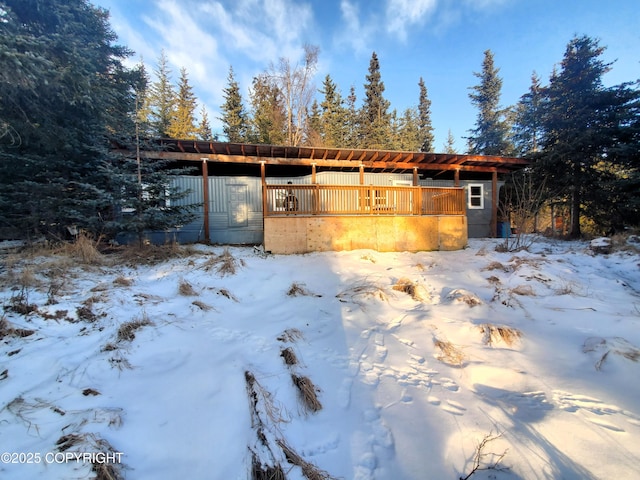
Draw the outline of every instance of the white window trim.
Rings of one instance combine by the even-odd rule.
[[[468,199],[467,203],[468,209],[484,209],[484,184],[479,184],[474,183],[472,184],[468,184],[467,193],[467,199]],[[472,195],[472,188],[479,187],[480,189],[480,195]],[[473,205],[472,200],[474,198],[480,198],[480,205]]]

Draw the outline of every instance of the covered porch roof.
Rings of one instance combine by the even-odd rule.
[[[375,171],[387,172],[424,171],[466,171],[494,173],[508,173],[525,167],[529,163],[522,158],[512,157],[415,152],[385,150],[294,146],[284,146],[171,139],[156,140],[159,150],[145,150],[141,152],[142,157],[181,161],[208,161],[221,163],[279,165],[286,166],[314,166],[345,170],[356,170],[362,167]]]

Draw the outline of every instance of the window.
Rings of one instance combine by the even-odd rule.
[[[484,186],[481,184],[469,184],[467,192],[468,192],[468,209],[484,209]]]

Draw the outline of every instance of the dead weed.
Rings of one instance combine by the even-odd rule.
[[[146,314],[144,312],[140,318],[135,318],[128,322],[122,323],[118,329],[117,336],[117,342],[127,341],[131,341],[135,339],[135,332],[136,332],[144,327],[153,325],[153,322],[151,322]]]
[[[286,348],[281,350],[281,354],[280,355],[284,360],[286,365],[290,366],[298,364],[298,360],[296,355],[292,348],[288,347]]]
[[[306,288],[305,284],[301,283],[294,282],[292,284],[287,292],[287,296],[295,297],[300,296],[322,297],[321,295],[315,294],[310,291]]]
[[[303,333],[298,329],[292,328],[290,329],[286,329],[281,335],[277,337],[277,340],[283,342],[288,342],[293,343],[300,339],[303,339],[304,337]]]
[[[393,290],[402,292],[408,294],[414,301],[421,302],[425,300],[421,294],[420,295],[420,290],[423,290],[418,283],[416,283],[406,278],[400,278],[392,288]]]
[[[611,354],[620,356],[634,362],[640,361],[640,350],[625,339],[620,337],[607,338],[597,337],[591,337],[586,339],[583,345],[583,353],[598,352],[599,358],[594,365],[597,371],[601,370],[604,363]]]
[[[466,358],[462,350],[449,341],[436,338],[434,338],[434,346],[439,349],[440,353],[436,356],[437,360],[454,367],[460,367],[464,366]]]
[[[17,328],[10,324],[4,317],[0,317],[0,339],[7,337],[13,337],[22,338],[30,336],[34,334],[36,330],[25,329],[21,328]]]
[[[314,412],[314,413],[322,409],[322,405],[319,400],[317,394],[319,390],[308,377],[304,377],[292,374],[291,377],[294,384],[298,390],[299,395],[303,405],[307,411]]]
[[[180,295],[187,296],[198,296],[198,294],[193,287],[189,282],[183,279],[181,281],[180,279],[178,290]]]
[[[512,346],[521,339],[522,335],[521,331],[512,327],[496,325],[494,324],[482,324],[479,328],[483,336],[483,343],[492,347],[496,343],[502,341],[508,346]]]
[[[222,254],[209,258],[202,266],[206,272],[215,268],[217,273],[218,273],[222,276],[228,275],[234,275],[238,269],[245,266],[245,262],[241,259],[239,260],[234,257],[233,256],[228,248],[225,248]]]

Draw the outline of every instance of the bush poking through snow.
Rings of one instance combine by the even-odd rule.
[[[203,311],[209,311],[213,309],[213,307],[201,301],[197,300],[196,300],[192,302],[192,305],[196,306],[198,308]]]
[[[418,291],[418,285],[410,280],[406,278],[400,278],[392,288],[394,290],[403,292],[409,295],[413,300],[417,301],[421,301],[423,300]]]
[[[509,467],[503,467],[500,465],[509,450],[507,449],[501,454],[486,452],[487,445],[496,440],[502,437],[502,433],[495,435],[491,432],[485,436],[477,446],[474,455],[470,472],[465,476],[461,476],[459,480],[467,480],[479,471],[491,470],[498,471],[504,471],[509,470]]]
[[[11,296],[9,300],[9,305],[4,307],[5,309],[25,316],[33,312],[37,312],[39,307],[35,304],[30,304],[28,298],[28,292],[24,286],[19,293]]]
[[[531,286],[529,285],[519,285],[509,291],[512,294],[523,296],[536,296],[535,292]]]
[[[135,318],[131,321],[121,324],[118,330],[117,335],[117,342],[127,341],[131,341],[135,339],[135,332],[143,328],[143,327],[153,325],[153,322],[151,322],[145,313],[141,318]]]
[[[73,243],[64,243],[58,251],[62,254],[68,256],[74,259],[78,259],[85,265],[104,265],[104,257],[99,249],[100,239],[95,240],[85,233],[80,233]]]
[[[514,328],[506,326],[502,326],[491,324],[482,324],[479,328],[483,335],[483,343],[490,346],[501,341],[510,346],[516,343],[522,337],[522,333],[518,330]]]
[[[60,452],[64,452],[71,449],[79,453],[83,452],[100,453],[104,454],[105,459],[111,458],[117,452],[108,441],[94,434],[90,433],[76,434],[75,433],[64,435],[55,443]],[[121,463],[101,462],[94,462],[92,465],[92,470],[96,475],[95,480],[124,480],[124,476],[122,472],[123,467]]]
[[[383,301],[388,301],[387,295],[384,288],[373,282],[366,280],[364,280],[352,286],[346,290],[336,295],[340,302],[347,302],[346,298],[349,298],[351,302],[359,306],[364,312],[365,308],[363,303],[357,299],[361,297],[367,298],[368,297],[378,298]]]
[[[441,352],[436,355],[437,360],[454,367],[463,367],[466,358],[462,351],[449,341],[444,341],[434,337],[434,345]]]
[[[314,413],[322,409],[322,405],[318,399],[317,394],[318,389],[308,377],[303,377],[292,374],[291,377],[293,382],[297,389],[301,400],[306,410]]]
[[[259,458],[256,452],[252,451],[251,480],[286,480],[286,476],[281,466],[277,464],[273,466],[264,463]]]

